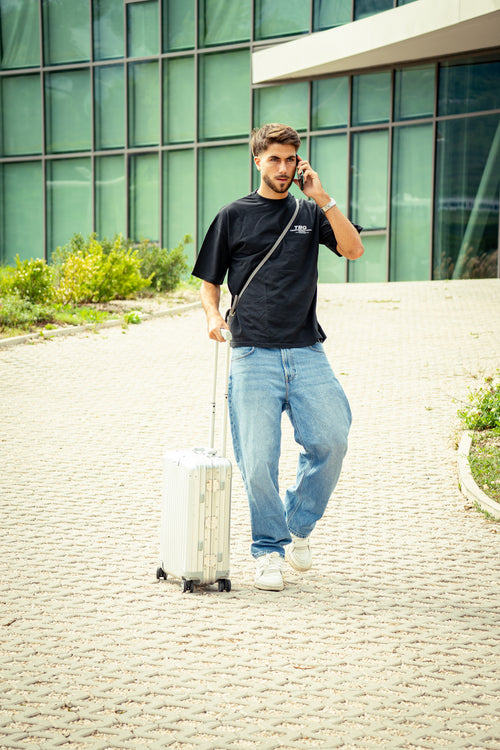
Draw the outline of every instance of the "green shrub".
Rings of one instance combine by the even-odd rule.
[[[0,266],[0,297],[4,297],[13,294],[13,286],[15,269],[11,267],[7,266]]]
[[[54,296],[54,287],[53,283],[54,279],[53,269],[42,259],[32,259],[21,261],[18,254],[16,257],[16,267],[13,276],[11,286],[11,290],[21,298],[35,304],[39,303],[50,302]]]
[[[0,302],[0,327],[17,328],[27,330],[32,326],[38,324],[46,324],[54,321],[54,313],[52,307],[34,303],[16,296],[6,296]]]
[[[58,274],[59,278],[59,287],[57,293],[58,300],[62,302],[105,302],[115,299],[130,297],[150,285],[150,280],[142,276],[140,270],[140,261],[135,250],[124,247],[122,235],[116,236],[112,242],[106,240],[104,246],[93,233],[85,242],[80,235],[76,235],[70,243],[70,247],[58,248],[56,259],[61,263]]]
[[[187,259],[184,251],[186,244],[192,242],[192,238],[187,234],[175,249],[168,250],[146,240],[141,242],[136,248],[141,265],[141,273],[145,278],[150,279],[155,292],[168,292],[174,290],[179,284],[182,278],[188,271]]]
[[[500,427],[500,378],[499,380],[500,371],[497,371],[497,383],[492,376],[485,378],[485,385],[469,395],[470,405],[463,409],[458,410],[458,415],[462,420],[467,429],[476,430],[485,430]]]

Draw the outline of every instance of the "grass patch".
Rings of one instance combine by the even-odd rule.
[[[99,309],[92,307],[64,304],[54,304],[46,303],[42,305],[36,304],[14,297],[8,297],[0,300],[0,339],[29,334],[38,332],[42,330],[52,330],[60,327],[90,324],[97,325],[110,318],[118,317],[115,311]]]
[[[458,414],[465,428],[471,431],[472,442],[469,454],[469,463],[474,480],[479,487],[493,500],[500,503],[500,370],[495,375],[486,377],[483,386],[469,394],[469,402],[465,407],[458,410]]]
[[[473,477],[477,485],[492,499],[500,503],[500,428],[473,433],[471,449],[469,455],[469,461]]]

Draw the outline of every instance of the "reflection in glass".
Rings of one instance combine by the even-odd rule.
[[[6,156],[38,154],[42,152],[42,128],[41,105],[40,76],[36,74],[0,78],[0,109],[2,124],[0,128],[0,154]]]
[[[391,221],[390,244],[390,280],[395,281],[426,280],[430,276],[429,260],[431,232],[432,182],[433,137],[432,125],[418,125],[398,128],[394,129],[392,173]]]
[[[129,145],[133,147],[159,145],[160,114],[159,109],[160,105],[159,96],[159,74],[158,61],[129,64],[128,72]]]
[[[0,192],[0,264],[15,265],[15,258],[18,253],[21,260],[44,257],[43,236],[43,175],[42,166],[40,161],[17,163],[13,162],[0,165],[0,184],[2,188]]]
[[[498,271],[499,203],[500,179],[500,120],[497,114],[441,122],[438,127],[435,206],[434,249],[434,278],[482,278],[495,277]]]
[[[96,232],[102,237],[110,238],[119,233],[126,235],[126,198],[125,175],[125,161],[123,156],[107,156],[105,157],[97,157],[95,161],[96,225]]]
[[[202,47],[214,45],[248,41],[251,35],[251,10],[252,0],[238,0],[238,2],[227,2],[227,0],[199,0],[199,43]]]
[[[130,157],[129,194],[129,213],[130,223],[129,232],[130,238],[138,242],[143,239],[147,239],[153,242],[159,242],[159,178],[158,153]]]
[[[47,165],[47,245],[49,258],[57,247],[65,245],[76,232],[86,236],[92,231],[92,206],[91,165],[90,158],[76,158],[74,159],[60,159],[49,161]]]
[[[388,130],[379,130],[352,134],[352,183],[351,220],[367,229],[385,229],[387,225],[388,158]]]
[[[46,142],[46,148],[48,153],[57,153],[90,150],[92,137],[90,82],[90,72],[87,68],[74,70],[49,73],[45,75]]]
[[[247,136],[250,128],[250,54],[248,49],[231,52],[207,54],[200,56],[199,117],[199,136],[202,140],[217,138]]]

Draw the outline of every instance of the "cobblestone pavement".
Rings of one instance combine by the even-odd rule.
[[[312,536],[315,566],[302,576],[287,567],[284,592],[264,592],[254,589],[247,508],[238,472],[234,482],[230,594],[212,587],[182,595],[178,580],[156,581],[162,452],[164,448],[207,443],[213,343],[207,340],[201,308],[131,326],[0,350],[1,428],[0,432],[2,533],[0,549],[0,748],[62,748],[74,750],[168,748],[219,750],[314,748],[465,748],[499,750],[500,738],[498,694],[499,656],[499,526],[468,507],[458,488],[455,469],[458,403],[500,366],[500,280],[321,286],[318,317],[329,334],[326,351],[351,400],[354,418],[346,467],[325,517]],[[297,452],[286,426],[281,480],[292,480]]]

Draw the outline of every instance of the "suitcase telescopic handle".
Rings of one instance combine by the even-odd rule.
[[[227,423],[228,415],[228,385],[230,365],[230,348],[229,343],[232,337],[230,331],[226,329],[221,329],[221,334],[227,343],[225,380],[224,395],[223,417],[222,440],[222,448],[221,453],[222,457],[226,456]],[[216,401],[217,383],[217,374],[219,354],[219,342],[216,341],[214,356],[213,379],[212,399],[211,406],[210,437],[210,448],[214,449],[215,429]]]

